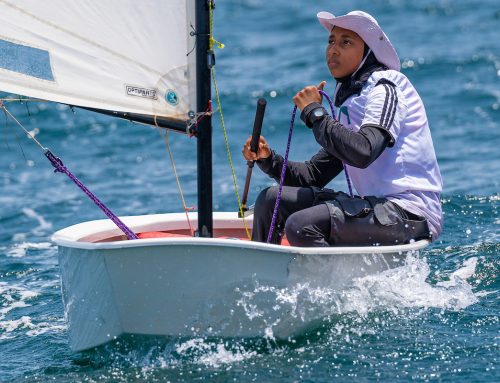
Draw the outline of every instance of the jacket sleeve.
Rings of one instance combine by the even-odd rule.
[[[303,110],[301,117],[307,126],[311,127],[316,140],[327,152],[342,162],[358,168],[365,168],[378,158],[385,148],[390,145],[392,138],[390,132],[383,127],[372,124],[363,125],[358,132],[354,132],[326,114],[322,117],[318,119],[311,119],[311,112],[321,106],[319,103],[312,103]]]
[[[316,186],[321,188],[325,186],[343,170],[342,162],[322,148],[309,161],[301,162],[288,161],[285,174],[284,185],[289,186],[303,187]],[[279,183],[284,160],[282,156],[278,154],[273,150],[271,156],[265,159],[257,161],[259,168]]]

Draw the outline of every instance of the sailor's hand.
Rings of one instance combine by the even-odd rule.
[[[243,147],[242,153],[244,158],[248,161],[253,161],[268,158],[271,154],[271,150],[264,137],[260,136],[259,146],[257,154],[251,151],[250,147],[252,136],[250,136],[246,141]]]
[[[322,96],[318,91],[323,89],[326,83],[327,82],[323,81],[317,86],[308,86],[300,91],[293,97],[293,101],[296,106],[302,111],[305,107],[313,102],[322,103]]]

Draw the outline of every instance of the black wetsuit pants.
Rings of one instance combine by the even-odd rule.
[[[404,210],[396,204],[382,198],[369,197],[363,198],[356,197],[352,198],[343,193],[336,192],[332,190],[309,187],[283,187],[275,228],[271,243],[279,244],[284,233],[291,245],[305,247],[346,246],[369,246],[405,244],[417,239],[431,238],[427,222],[424,218]],[[262,191],[258,197],[255,205],[252,240],[266,242],[271,223],[278,187],[271,187]]]

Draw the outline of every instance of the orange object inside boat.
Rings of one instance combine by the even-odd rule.
[[[137,235],[140,239],[163,238],[190,238],[192,235],[185,233],[173,232],[161,231],[152,231],[150,232],[146,232],[138,233]],[[220,233],[215,233],[215,238],[228,239],[232,239],[236,238],[242,240],[248,240],[247,236],[241,236],[241,233],[233,233],[238,235],[233,236],[228,233],[224,232]],[[281,244],[283,246],[290,246],[290,245],[286,238],[283,238]]]

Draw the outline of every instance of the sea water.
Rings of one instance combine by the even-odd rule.
[[[62,302],[56,246],[49,241],[52,232],[79,222],[104,217],[64,175],[56,175],[38,148],[10,121],[0,120],[0,381],[116,382],[135,381],[260,381],[271,382],[392,381],[499,382],[499,274],[500,90],[500,2],[491,0],[438,1],[297,1],[229,0],[217,2],[215,13],[215,37],[227,46],[217,52],[217,79],[239,187],[243,186],[246,165],[240,154],[243,141],[251,132],[257,98],[265,97],[268,101],[263,134],[275,150],[284,153],[294,93],[306,85],[327,81],[326,92],[333,93],[334,84],[323,61],[327,35],[314,17],[322,9],[338,14],[361,8],[375,15],[398,50],[404,72],[415,85],[424,101],[444,182],[443,204],[445,224],[442,236],[417,257],[410,256],[403,267],[355,280],[341,291],[298,284],[287,289],[257,284],[240,293],[235,302],[249,318],[267,318],[259,303],[264,297],[299,320],[315,319],[309,328],[289,339],[277,339],[272,325],[258,338],[185,337],[177,338],[127,336],[99,348],[79,353],[70,352]],[[181,205],[162,136],[153,128],[48,103],[8,104],[9,110],[117,214],[132,215],[181,211]],[[220,122],[214,118],[214,206],[217,211],[235,211],[236,203]],[[187,204],[196,206],[196,139],[171,133],[170,141]],[[309,130],[298,122],[293,135],[290,159],[301,162],[319,150]],[[273,182],[255,169],[249,199],[254,201],[259,191]],[[341,175],[330,187],[347,190]]]

